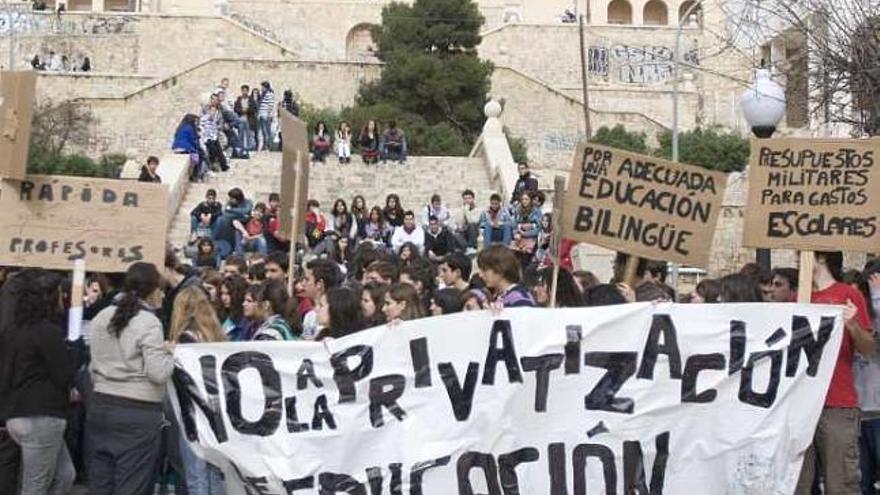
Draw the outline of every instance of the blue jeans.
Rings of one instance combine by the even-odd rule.
[[[512,228],[508,225],[504,225],[500,227],[483,226],[482,230],[483,232],[484,247],[494,244],[500,243],[506,246],[512,242]],[[496,240],[499,238],[500,236],[500,240]]]
[[[182,433],[179,437],[179,445],[180,455],[184,465],[185,472],[186,486],[188,495],[225,495],[225,484],[222,472],[219,468],[198,457]]]
[[[272,130],[273,117],[259,117],[258,121],[260,129],[260,133],[262,136],[262,150],[270,150],[273,149],[271,145],[273,141]]]
[[[21,495],[66,495],[71,490],[76,475],[72,461],[65,443],[64,434],[67,423],[65,419],[45,416],[9,418],[5,425],[11,438],[20,446],[22,471],[21,478]]]
[[[255,239],[248,240],[244,240],[242,234],[236,230],[235,236],[236,240],[236,254],[242,254],[246,251],[255,251],[263,255],[266,255],[268,251],[267,244],[264,236],[260,236]]]
[[[861,433],[859,441],[860,449],[861,487],[861,491],[862,495],[875,495],[874,484],[880,480],[877,476],[878,466],[880,466],[880,419],[861,420]]]

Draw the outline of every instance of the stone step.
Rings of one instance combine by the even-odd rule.
[[[424,206],[433,194],[440,194],[446,204],[453,206],[460,204],[460,194],[466,187],[474,191],[480,204],[487,203],[489,195],[496,191],[482,158],[452,157],[411,157],[405,166],[394,164],[365,165],[356,156],[350,164],[339,164],[330,159],[324,164],[316,163],[311,166],[309,197],[319,201],[327,212],[338,197],[350,204],[354,195],[363,195],[369,207],[384,206],[386,194],[398,193],[405,208],[417,210]],[[190,229],[189,212],[203,199],[207,189],[216,189],[221,200],[225,200],[227,191],[235,186],[241,188],[247,197],[256,201],[267,201],[269,193],[280,191],[281,153],[254,153],[249,160],[230,160],[230,171],[213,174],[203,183],[190,184],[175,218],[168,231],[169,242],[177,246],[184,244]]]

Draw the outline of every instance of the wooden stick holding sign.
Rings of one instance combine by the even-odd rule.
[[[565,176],[556,176],[554,181],[553,213],[552,218],[551,259],[553,263],[553,269],[550,293],[550,307],[555,309],[556,303],[561,254],[560,250],[562,235],[561,230],[561,216],[564,209],[565,183]]]
[[[67,340],[71,342],[77,341],[82,335],[83,303],[84,297],[85,259],[76,259],[73,264],[73,278],[71,288],[71,298],[70,307],[68,315],[68,333]]]
[[[297,242],[302,235],[301,229],[305,220],[310,168],[307,129],[306,124],[287,111],[281,112],[282,154],[281,193],[279,212],[280,234],[290,239],[289,277],[288,284],[289,292],[292,296],[294,281],[293,272],[296,262]]]
[[[797,303],[808,304],[811,302],[813,284],[813,273],[815,262],[815,252],[810,250],[805,250],[800,252],[800,256],[798,282],[798,290]]]

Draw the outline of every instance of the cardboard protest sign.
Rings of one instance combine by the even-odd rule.
[[[577,147],[569,179],[562,224],[562,235],[575,241],[589,243],[641,257],[705,267],[708,263],[711,245],[727,182],[726,174],[701,168],[619,150],[583,141]]]
[[[753,139],[751,143],[751,157],[748,175],[748,200],[745,215],[743,245],[751,247],[817,250],[845,250],[875,252],[880,244],[880,162],[880,140],[824,139]]]
[[[26,266],[68,270],[73,260],[85,259],[87,270],[95,272],[122,272],[133,262],[144,261],[161,266],[164,260],[166,232],[167,187],[160,184],[63,176],[28,175],[24,181],[0,181],[0,265]]]
[[[35,95],[36,73],[32,71],[2,71],[0,75],[0,178],[9,178],[22,181],[25,177]]]
[[[279,212],[280,234],[286,237],[299,234],[302,232],[291,232],[293,213],[295,209],[300,217],[297,221],[297,225],[304,224],[308,197],[308,187],[310,163],[307,125],[289,112],[283,111],[280,116],[283,147],[282,151],[281,198]]]
[[[487,311],[462,313],[401,323],[392,330],[381,327],[325,342],[255,342],[179,345],[170,396],[182,431],[198,455],[223,469],[230,493],[422,493],[426,495],[475,494],[652,493],[683,494],[730,493],[753,494],[793,493],[806,449],[810,445],[837,358],[843,331],[841,309],[833,306],[745,304],[729,305],[633,304],[598,308],[505,310],[498,318]]]

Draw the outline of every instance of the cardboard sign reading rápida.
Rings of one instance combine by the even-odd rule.
[[[876,251],[880,245],[880,165],[877,161],[880,150],[880,140],[826,139],[753,139],[751,145],[751,160],[748,174],[749,192],[744,224],[743,245],[751,247],[817,250],[848,250],[870,252]]]
[[[293,209],[297,205],[300,218],[299,222],[304,223],[308,192],[309,169],[310,164],[307,127],[305,123],[288,112],[284,111],[281,114],[282,144],[282,165],[280,202],[279,213],[280,233],[284,236],[298,235],[299,233],[291,233]],[[297,178],[299,174],[299,189],[297,191]]]
[[[39,267],[54,269],[69,269],[73,260],[85,259],[89,272],[123,272],[131,263],[143,261],[162,266],[165,254],[167,189],[164,185],[139,182],[62,176],[28,175],[24,181],[3,180],[0,186],[0,265]]]
[[[562,235],[579,242],[585,242],[628,253],[636,256],[700,266],[707,266],[716,223],[721,207],[727,180],[726,174],[701,168],[619,150],[591,143],[580,143],[577,149],[569,178],[562,224]]]

